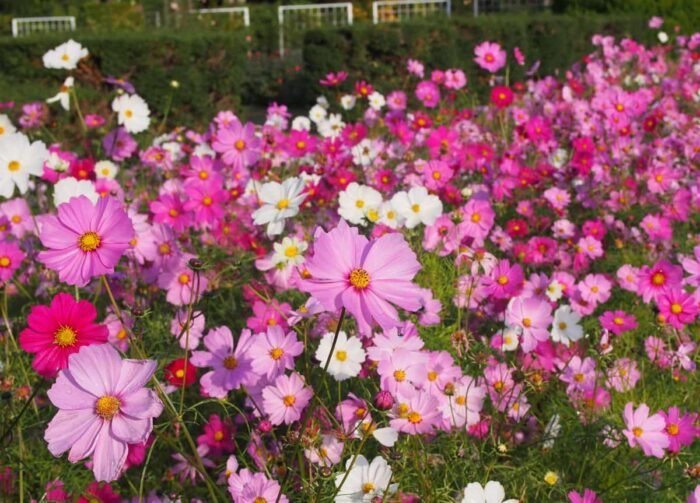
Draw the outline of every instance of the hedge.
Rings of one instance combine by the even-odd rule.
[[[76,33],[72,36],[90,50],[90,58],[86,65],[81,65],[80,93],[87,97],[97,97],[105,88],[94,69],[98,69],[102,75],[126,76],[155,111],[164,112],[172,93],[176,93],[171,113],[174,120],[189,123],[207,122],[216,109],[238,107],[245,83],[245,68],[247,64],[248,44],[243,33],[237,34],[222,32],[138,32],[100,35]],[[66,34],[62,35],[0,40],[0,66],[4,70],[0,75],[0,100],[28,101],[47,98],[56,92],[67,72],[43,69],[42,55],[50,48],[66,40]],[[169,84],[176,79],[181,86],[174,91]]]
[[[600,33],[632,37],[641,41],[650,41],[652,35],[646,27],[646,19],[640,16],[604,16],[594,15],[578,16],[545,14],[521,15],[494,15],[475,17],[454,17],[375,26],[362,24],[336,29],[318,29],[307,32],[304,41],[304,68],[310,96],[321,90],[316,83],[329,71],[347,70],[353,78],[366,78],[383,91],[397,86],[405,76],[404,68],[407,58],[414,58],[425,62],[429,68],[463,68],[472,87],[485,84],[485,75],[473,62],[475,45],[485,40],[497,41],[510,51],[517,46],[525,53],[528,63],[523,67],[514,66],[511,56],[510,81],[523,79],[528,68],[536,61],[540,62],[539,75],[550,74],[569,67],[587,53],[592,51],[591,36]]]

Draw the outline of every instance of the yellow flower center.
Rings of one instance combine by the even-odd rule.
[[[615,317],[613,321],[615,325],[623,325],[624,321],[623,318],[619,317]]]
[[[120,406],[120,401],[115,397],[110,395],[106,395],[99,398],[96,403],[95,408],[96,414],[106,420],[110,420],[118,413]]]
[[[64,61],[68,61],[69,59],[69,55],[68,57],[67,53],[64,53],[61,58]]]
[[[560,322],[558,325],[559,329],[562,330],[566,330],[567,326],[568,326],[566,322]]]
[[[178,214],[179,214],[177,210],[173,208],[171,208],[168,212],[169,216],[174,218],[178,216]]]
[[[298,254],[298,249],[296,246],[292,245],[292,246],[287,247],[284,252],[284,255],[289,258],[293,258],[297,256]]]
[[[365,203],[364,202],[363,200],[357,200],[355,204],[357,208],[361,209],[362,208],[363,208]]]
[[[215,441],[219,442],[223,440],[224,436],[224,435],[223,431],[217,431],[214,433],[214,437]]]
[[[413,424],[417,424],[421,422],[422,421],[422,417],[420,413],[413,411],[408,414],[407,418],[409,422]]]
[[[183,285],[185,285],[189,283],[190,279],[189,275],[184,273],[178,276],[178,282]]]
[[[10,266],[11,262],[10,258],[6,256],[2,256],[4,257],[0,257],[0,267],[6,268]]]
[[[411,208],[414,213],[418,213],[419,212],[421,208],[419,204],[413,204],[411,207]]]
[[[371,209],[367,211],[367,218],[372,222],[376,222],[379,218],[379,214],[375,209]]]
[[[338,350],[336,353],[336,359],[342,362],[346,361],[347,359],[347,352],[342,350]]]
[[[506,285],[508,282],[508,277],[504,275],[500,275],[502,276],[499,276],[497,282],[501,285]]]
[[[399,369],[399,370],[394,371],[393,375],[395,379],[397,382],[401,382],[405,380],[406,376],[406,375],[405,371]]]
[[[170,254],[171,250],[171,249],[169,245],[170,244],[164,243],[159,246],[159,253],[163,255],[165,255]]]
[[[302,150],[306,148],[306,143],[303,141],[301,140],[296,143],[296,145],[297,149]]]
[[[375,490],[376,488],[375,484],[371,483],[372,482],[367,482],[362,485],[362,490],[364,494],[367,494]]]
[[[128,109],[126,110],[125,110],[124,114],[127,118],[131,118],[133,115],[133,114],[132,110]]]
[[[8,163],[8,170],[12,172],[15,172],[19,170],[21,166],[19,162],[15,160],[13,160]]]
[[[632,431],[635,437],[640,437],[644,434],[643,429],[637,426],[632,429]]]
[[[200,171],[198,175],[200,179],[204,180],[208,179],[209,175],[207,171]]]
[[[202,199],[202,203],[206,206],[210,206],[212,203],[213,202],[211,197],[210,196],[206,196]]]
[[[83,234],[79,239],[79,248],[84,252],[92,252],[99,248],[101,243],[101,237],[96,233],[91,231]]]
[[[185,373],[183,369],[179,369],[175,372],[175,375],[178,379],[182,379],[185,375]]]
[[[480,222],[481,218],[482,218],[480,214],[478,213],[473,213],[471,217],[471,221],[474,223],[476,223]]]
[[[228,369],[226,370],[231,370],[235,369],[238,365],[237,359],[232,355],[225,357],[223,361],[224,368]]]
[[[272,359],[276,361],[280,359],[284,355],[284,351],[281,348],[277,347],[278,348],[274,348],[270,351],[270,355]]]
[[[669,424],[666,429],[669,434],[674,436],[678,435],[679,431],[679,426],[676,424]]]
[[[681,305],[677,303],[673,303],[671,306],[671,309],[672,313],[676,314],[680,314],[682,311],[682,307]]]
[[[77,337],[77,333],[71,328],[67,326],[62,326],[54,333],[54,344],[55,344],[61,347],[68,347],[74,345]]]
[[[579,383],[584,381],[585,377],[584,374],[580,373],[578,373],[574,375],[574,377],[575,381],[579,382]]]
[[[364,269],[360,268],[355,268],[350,272],[349,279],[350,284],[357,289],[363,289],[367,288],[370,282],[370,276],[368,272]]]
[[[296,400],[295,396],[291,395],[287,395],[283,397],[283,402],[285,406],[290,407],[294,405],[296,401]]]
[[[504,389],[505,383],[502,381],[497,381],[494,385],[494,389],[499,392]]]
[[[268,503],[267,499],[263,497],[259,496],[254,499],[253,503]]]
[[[435,371],[429,371],[427,375],[429,381],[433,382],[437,379],[438,375],[439,374]]]
[[[523,326],[527,328],[528,328],[532,325],[532,321],[528,318],[524,318],[522,322]]]
[[[245,149],[246,145],[245,141],[244,141],[240,139],[234,143],[234,147],[239,151],[241,151]]]
[[[460,395],[455,398],[456,405],[457,404],[461,406],[462,406],[466,404],[466,396],[464,395]]]
[[[126,330],[122,328],[119,331],[116,335],[116,337],[118,340],[122,340],[126,338],[128,334],[127,334]]]
[[[432,176],[434,180],[440,180],[441,178],[441,173],[438,171],[434,171],[432,175]]]
[[[652,283],[655,285],[659,286],[664,284],[665,282],[665,275],[660,272],[656,272],[652,277]]]
[[[288,199],[284,198],[277,203],[276,207],[281,210],[286,209],[289,205],[290,201]]]

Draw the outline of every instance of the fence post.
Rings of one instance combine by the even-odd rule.
[[[473,0],[473,13],[474,17],[477,17],[479,14],[479,6],[478,4],[479,0]]]
[[[283,7],[279,5],[278,9],[278,13],[279,35],[279,45],[280,57],[283,58],[284,56],[284,45],[283,22],[284,17],[283,12]]]

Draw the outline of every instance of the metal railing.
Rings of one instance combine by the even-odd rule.
[[[190,14],[202,16],[210,16],[208,15],[221,16],[228,15],[229,18],[237,16],[242,18],[244,27],[250,27],[250,9],[247,7],[223,7],[221,8],[211,8],[191,10]]]
[[[298,42],[298,35],[308,28],[327,25],[338,26],[347,26],[353,24],[353,4],[348,2],[340,3],[295,5],[280,6],[278,10],[279,32],[279,46],[280,56],[284,56],[286,49]]]
[[[379,0],[372,3],[373,21],[374,24],[389,22],[394,22],[419,17],[426,17],[440,14],[451,15],[451,0]]]
[[[35,33],[73,31],[76,29],[76,20],[74,16],[58,16],[54,17],[38,17],[16,18],[12,19],[12,33],[13,37],[18,37]]]

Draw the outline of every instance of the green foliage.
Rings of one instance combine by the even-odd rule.
[[[339,29],[321,29],[309,31],[306,35],[304,49],[305,70],[315,83],[329,71],[347,70],[354,77],[363,76],[384,91],[396,87],[400,84],[397,68],[404,68],[407,58],[414,58],[429,63],[431,68],[462,67],[467,73],[471,89],[485,86],[484,73],[473,64],[474,46],[485,40],[498,41],[509,51],[519,46],[529,60],[525,67],[510,66],[510,81],[524,79],[527,68],[537,61],[541,62],[539,75],[551,74],[569,66],[589,51],[591,37],[597,33],[612,34],[619,37],[630,36],[642,41],[650,37],[645,25],[645,18],[641,16],[623,15],[609,16],[495,15],[477,17],[453,17],[449,19],[430,19],[394,24],[379,25],[361,24]],[[315,94],[319,88],[309,89],[310,94]]]

